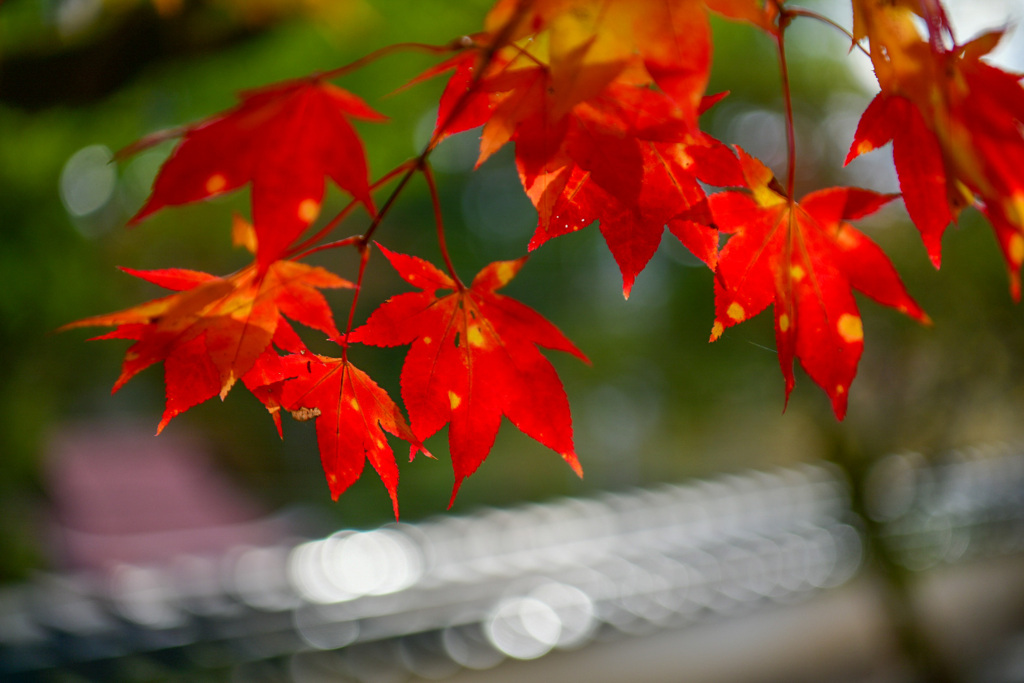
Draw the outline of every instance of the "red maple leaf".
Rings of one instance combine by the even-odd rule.
[[[739,149],[739,155],[750,193],[731,191],[711,195],[710,204],[717,225],[724,232],[734,233],[722,251],[715,281],[716,317],[711,337],[715,341],[727,327],[746,320],[773,303],[777,348],[788,398],[794,384],[793,361],[797,357],[810,377],[829,394],[836,416],[844,418],[849,392],[863,348],[863,325],[851,288],[925,323],[929,319],[907,292],[888,258],[875,243],[845,221],[870,214],[895,197],[855,188],[831,188],[810,193],[799,204],[787,197],[769,169]]]
[[[552,87],[548,71],[543,67],[508,68],[476,85],[476,91],[467,90],[474,63],[472,54],[463,54],[446,64],[458,66],[442,98],[442,109],[449,117],[438,116],[438,135],[456,132],[484,122],[479,164],[511,139],[516,143],[516,161],[523,186],[538,212],[538,225],[529,246],[531,250],[556,237],[587,227],[596,221],[622,273],[624,294],[628,297],[635,280],[657,250],[666,228],[712,269],[717,259],[718,237],[706,207],[706,196],[698,181],[721,186],[742,185],[742,176],[734,155],[726,146],[690,125],[689,118],[671,97],[640,84],[614,82],[602,93],[580,103],[560,118],[554,115],[555,99],[548,94]],[[458,91],[467,97],[463,110],[455,110]],[[708,98],[707,107],[718,99]],[[496,90],[502,97],[491,97]]]
[[[143,271],[123,269],[130,274],[179,293],[158,299],[119,312],[91,317],[65,325],[61,330],[89,326],[116,326],[115,330],[96,339],[128,339],[136,341],[125,354],[121,373],[112,390],[116,391],[139,372],[157,362],[164,361],[167,404],[157,433],[176,415],[219,394],[223,399],[238,379],[245,376],[273,341],[282,348],[292,349],[301,343],[282,315],[332,336],[338,336],[331,311],[318,288],[352,287],[351,283],[321,268],[290,261],[276,261],[261,272],[255,263],[225,279],[201,272],[178,269]]]
[[[955,43],[944,11],[939,3],[866,3],[861,0],[854,3],[855,37],[870,37],[871,55],[881,90],[863,114],[846,161],[893,141],[893,155],[908,213],[920,232],[929,255],[936,268],[940,264],[942,234],[965,206],[974,205],[990,220],[1007,266],[1012,297],[1021,298],[1020,270],[1024,264],[1024,182],[1020,170],[1024,163],[1024,94],[1019,75],[1009,74],[981,61],[1001,40],[1001,30],[984,34],[962,46]],[[922,18],[928,30],[927,41],[917,31]]]
[[[435,143],[450,135],[484,125],[492,115],[497,103],[494,93],[476,83],[479,64],[485,56],[480,50],[468,49],[426,70],[403,87],[409,87],[453,70],[453,74],[449,77],[438,103],[438,111],[435,128]],[[500,70],[499,64],[507,63],[497,54],[493,54],[488,71],[492,74]]]
[[[503,415],[529,436],[560,454],[578,474],[582,474],[573,443],[571,417],[567,397],[554,369],[537,347],[566,351],[587,362],[586,358],[559,330],[533,310],[512,299],[495,293],[515,276],[526,260],[495,262],[482,269],[467,288],[421,258],[381,250],[404,279],[421,291],[399,294],[381,305],[365,324],[351,333],[348,340],[380,346],[411,345],[402,370],[402,393],[414,433],[423,441],[450,423],[448,436],[455,478],[452,502],[464,478],[474,472],[491,450]],[[438,290],[453,290],[439,296]]]
[[[846,164],[859,155],[892,141],[894,159],[907,211],[920,233],[930,259],[937,268],[941,262],[941,239],[946,228],[964,204],[962,194],[955,209],[951,208],[949,198],[952,189],[946,175],[940,145],[919,112],[910,101],[902,97],[891,97],[879,93],[862,115]]]
[[[539,0],[529,3],[501,0],[487,16],[484,33],[474,37],[480,51],[455,57],[427,73],[431,75],[455,67],[441,100],[437,129],[441,136],[483,124],[480,163],[510,140],[525,121],[540,118],[555,131],[574,107],[604,95],[610,86],[621,85],[655,89],[675,108],[673,115],[695,129],[709,75],[711,49],[708,16],[701,0],[637,0],[628,3],[603,0]],[[559,134],[549,139],[551,155],[561,146]]]
[[[305,351],[281,357],[268,353],[254,370],[265,373],[264,379],[252,382],[250,389],[257,389],[264,380],[268,391],[260,400],[272,395],[270,403],[288,410],[297,420],[315,419],[318,446],[326,478],[334,500],[361,476],[367,459],[381,478],[391,498],[396,520],[398,516],[397,486],[399,475],[393,452],[384,433],[390,433],[411,443],[410,461],[419,450],[430,456],[419,439],[414,436],[401,412],[386,392],[367,375],[347,360],[317,355]]]
[[[690,126],[672,99],[649,88],[614,84],[600,96],[577,106],[555,127],[541,114],[523,122],[515,134],[517,163],[522,182],[539,213],[538,225],[530,244],[532,250],[552,238],[599,222],[600,230],[622,273],[624,295],[628,297],[636,277],[656,252],[666,228],[713,269],[717,260],[718,236],[707,209],[706,196],[697,180],[714,185],[740,185],[743,179],[735,157],[725,145]]]
[[[486,31],[473,39],[480,50],[461,53],[423,74],[422,78],[455,69],[441,98],[435,138],[483,124],[478,165],[507,143],[514,140],[520,178],[540,217],[530,249],[556,236],[597,223],[623,275],[625,296],[656,250],[667,225],[671,232],[713,269],[719,245],[699,182],[727,185],[742,182],[732,152],[697,129],[697,116],[708,102],[704,96],[711,58],[707,11],[701,2],[693,0],[639,0],[627,4],[602,0],[540,0],[528,4],[502,0],[488,13]]]
[[[277,84],[242,94],[242,102],[234,109],[189,128],[155,179],[152,195],[131,222],[137,222],[164,207],[206,199],[252,183],[252,215],[259,243],[257,260],[263,268],[281,257],[318,215],[324,191],[324,177],[329,177],[373,213],[374,209],[369,187],[367,163],[363,146],[348,118],[378,121],[385,119],[356,96],[333,85],[314,78]]]

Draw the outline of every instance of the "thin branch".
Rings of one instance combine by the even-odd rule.
[[[400,52],[409,51],[417,51],[435,54],[456,51],[464,48],[463,39],[459,38],[443,45],[434,45],[411,42],[394,44],[383,47],[347,64],[325,72],[314,74],[315,78],[326,80],[336,78],[361,68],[383,57]]]
[[[419,158],[411,162],[407,162],[398,168],[406,167],[404,173],[393,190],[372,220],[362,237],[362,242],[367,245],[386,215],[390,210],[418,167],[423,162]]]
[[[440,137],[447,128],[462,112],[468,104],[470,96],[474,93],[476,87],[499,50],[510,44],[510,38],[520,23],[531,3],[521,1],[516,8],[515,13],[488,44],[483,49],[479,66],[466,90],[453,106],[444,120],[440,122],[420,158],[421,161],[425,161],[430,152],[440,142]]]
[[[443,131],[465,108],[478,82],[500,48],[504,47],[529,6],[529,2],[520,2],[514,15],[483,51],[479,67],[466,91],[461,95],[422,152],[414,159],[405,162],[371,185],[371,191],[399,176],[398,182],[374,216],[364,234],[317,247],[311,246],[336,227],[354,208],[357,202],[353,201],[325,226],[309,239],[301,243],[293,252],[300,251],[306,255],[325,249],[343,246],[357,246],[361,256],[358,276],[349,312],[343,347],[343,359],[347,360],[347,336],[352,328],[359,296],[370,253],[370,240],[416,171],[422,171],[429,187],[435,215],[440,249],[450,274],[461,290],[465,288],[455,272],[446,244],[439,198],[435,181],[427,161],[439,139],[438,131]],[[400,50],[416,49],[434,52],[442,52],[467,49],[466,38],[460,38],[444,46],[434,46],[411,43],[397,44],[383,48],[351,63],[316,76],[323,79],[336,77],[366,65],[376,59]]]
[[[297,259],[308,255],[318,249],[312,249],[313,246],[322,239],[342,222],[355,208],[358,204],[357,200],[352,200],[330,221],[313,235],[307,239],[295,246],[286,253],[285,258]]]
[[[405,163],[409,166],[364,234],[364,241],[368,242],[395,201],[414,173],[424,167],[429,156],[438,143],[440,133],[462,113],[482,76],[492,61],[497,51],[508,43],[509,37],[523,16],[529,4],[524,2],[519,5],[515,14],[483,51],[480,65],[467,89],[453,105],[446,118],[439,125],[424,149],[414,160]],[[466,45],[463,38],[451,42],[452,49],[465,49]]]
[[[355,235],[346,238],[314,247],[291,257],[294,260],[305,258],[315,253],[326,250],[356,245],[362,243],[363,239],[362,235]]]
[[[288,254],[301,253],[306,256],[313,251],[308,251],[342,222],[354,209],[358,205],[358,201],[353,199],[329,222],[313,235],[291,249]],[[401,173],[414,167],[415,162],[411,160],[403,163],[380,178],[369,186],[370,191],[378,189],[389,182]],[[299,258],[298,255],[292,258]]]

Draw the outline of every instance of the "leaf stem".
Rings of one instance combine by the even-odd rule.
[[[370,239],[403,190],[422,161],[416,160],[405,162],[389,173],[377,183],[391,179],[400,173],[402,174],[397,184],[374,217],[366,231],[362,235],[343,242],[356,246],[360,253],[360,264],[355,288],[350,306],[344,339],[343,350],[343,360],[347,360],[347,337],[352,328],[359,297],[366,268],[370,254]]]
[[[312,247],[341,223],[354,209],[359,203],[355,200],[351,200],[336,216],[313,235],[297,245],[288,252],[285,257],[293,259],[299,259],[321,249]]]
[[[514,13],[482,50],[480,61],[471,81],[462,95],[454,104],[445,119],[439,123],[420,158],[424,162],[429,154],[440,141],[445,131],[452,122],[456,120],[468,104],[470,97],[498,51],[510,44],[510,38],[530,7],[531,2],[521,0],[518,4]]]
[[[459,291],[463,291],[465,287],[456,272],[447,247],[439,196],[435,179],[430,164],[425,161],[421,166],[421,170],[428,186],[433,207],[439,247],[450,277],[454,280]]]
[[[802,17],[812,19],[833,27],[851,40],[851,49],[856,48],[870,58],[870,53],[857,41],[851,31],[829,18],[812,10],[796,7],[787,7],[781,10],[781,16],[798,17]]]
[[[787,159],[788,165],[787,174],[786,191],[789,201],[793,202],[795,180],[796,158],[794,122],[791,87],[785,51],[785,31],[791,19],[790,15],[784,11],[780,5],[779,30],[775,37],[778,49],[781,83],[785,107],[787,144]]]
[[[305,258],[315,253],[330,249],[352,246],[361,243],[362,239],[362,235],[356,235],[320,245],[297,254],[292,258],[295,260]]]
[[[481,63],[467,89],[454,104],[444,121],[440,122],[430,140],[420,154],[414,159],[406,162],[392,173],[401,173],[404,169],[404,174],[367,229],[363,237],[364,242],[369,242],[384,217],[415,172],[424,168],[428,158],[439,141],[441,132],[461,114],[480,79],[493,59],[498,49],[505,46],[510,35],[525,12],[528,3],[521,3],[515,14],[490,43],[482,51]],[[462,49],[466,47],[465,37],[450,42],[451,49]]]
[[[342,344],[342,360],[347,363],[348,337],[353,327],[354,321],[359,295],[361,291],[365,273],[370,254],[370,247],[368,242],[360,242],[360,263],[359,268],[349,312]]]
[[[322,239],[341,223],[354,209],[358,204],[358,200],[352,200],[329,222],[314,234],[290,250],[289,254],[301,254],[291,258],[300,258],[328,246],[312,248],[318,241]],[[401,173],[409,170],[414,165],[414,161],[409,160],[390,171],[369,186],[370,191],[376,190],[392,180]],[[335,242],[334,246],[344,246]]]

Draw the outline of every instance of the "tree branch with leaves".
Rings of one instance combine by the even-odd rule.
[[[537,211],[537,226],[524,251],[596,224],[621,273],[626,298],[667,231],[715,273],[711,339],[773,305],[778,356],[788,399],[796,360],[828,396],[837,419],[843,419],[866,336],[852,289],[926,324],[928,320],[879,246],[850,224],[899,196],[850,187],[821,188],[795,200],[796,149],[785,36],[792,22],[818,22],[823,30],[839,29],[872,58],[880,90],[861,118],[847,161],[891,142],[903,200],[933,263],[939,267],[942,233],[970,206],[990,221],[1009,273],[1011,295],[1019,300],[1024,244],[1024,95],[1019,78],[984,61],[1001,37],[999,30],[960,44],[938,0],[852,0],[854,23],[849,31],[823,16],[778,0],[497,0],[479,31],[440,45],[396,44],[339,68],[244,93],[232,109],[179,129],[151,135],[123,151],[121,158],[169,138],[180,139],[133,224],[159,211],[250,187],[251,215],[230,220],[235,241],[252,251],[253,263],[226,277],[179,269],[128,272],[174,293],[124,311],[87,318],[63,327],[112,326],[101,338],[131,340],[115,391],[142,369],[163,362],[167,402],[160,429],[173,417],[241,383],[265,405],[280,429],[281,414],[315,422],[320,455],[334,499],[360,476],[367,459],[382,478],[397,511],[398,470],[386,433],[410,443],[410,457],[425,451],[424,442],[446,426],[457,491],[491,451],[502,416],[583,473],[574,446],[569,400],[542,348],[587,357],[542,315],[497,291],[519,273],[527,256],[482,265],[468,286],[453,265],[430,154],[449,135],[480,129],[478,165],[511,144],[523,190]],[[714,50],[709,13],[750,24],[776,44],[788,143],[785,180],[753,156],[702,131],[699,118],[726,95],[706,93]],[[412,51],[438,55],[438,62],[406,85],[447,76],[432,135],[420,154],[371,180],[364,146],[351,120],[389,125],[365,100],[334,83],[375,60]],[[422,178],[430,193],[441,268],[388,242],[381,223],[415,179]],[[400,378],[403,409],[350,359],[356,346],[409,346]],[[366,271],[386,260],[413,289],[383,301],[362,321],[357,308]],[[314,252],[356,249],[360,265],[345,277],[301,262]],[[328,180],[350,197],[349,205],[316,229]],[[292,321],[325,335],[339,347],[335,358],[310,352]],[[319,290],[346,287],[354,294],[342,328]],[[358,211],[366,214],[362,233],[339,238],[335,231]]]

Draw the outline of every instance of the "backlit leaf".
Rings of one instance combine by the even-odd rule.
[[[718,339],[726,329],[759,313],[771,303],[774,307],[776,343],[787,399],[794,385],[793,362],[798,358],[808,374],[830,397],[836,417],[845,417],[849,391],[863,348],[863,324],[851,289],[858,289],[880,302],[926,323],[928,318],[907,292],[888,259],[875,244],[846,221],[866,216],[895,197],[855,188],[832,188],[813,192],[798,203],[785,196],[770,170],[740,149],[739,154],[750,193],[731,191],[714,194],[709,201],[718,228],[733,233],[721,254],[715,282],[716,314],[711,339]]]
[[[98,339],[130,339],[135,341],[125,354],[121,373],[114,386],[115,392],[140,371],[158,362],[164,361],[167,404],[158,432],[176,415],[218,394],[224,398],[238,379],[247,374],[273,341],[290,338],[277,332],[285,316],[332,336],[338,336],[330,309],[318,289],[352,287],[351,283],[321,268],[290,261],[277,261],[261,272],[255,263],[227,278],[220,278],[204,273],[177,269],[150,271],[127,270],[130,274],[179,292],[123,311],[88,318],[65,325],[62,329],[92,326],[116,326],[115,330]]]
[[[372,214],[375,210],[369,190],[367,163],[361,141],[348,118],[379,121],[384,119],[356,96],[326,82],[308,79],[279,84],[242,94],[242,102],[234,109],[189,128],[155,179],[152,195],[131,222],[138,222],[164,207],[202,200],[252,184],[252,216],[258,244],[257,259],[262,268],[279,259],[319,214],[326,176],[367,207]]]
[[[585,361],[585,356],[550,323],[525,305],[494,292],[514,277],[526,259],[493,263],[483,269],[467,289],[423,259],[381,249],[402,277],[420,291],[396,295],[379,307],[364,325],[351,333],[348,340],[379,346],[411,345],[402,370],[402,394],[414,434],[424,441],[446,425],[455,478],[452,502],[464,478],[472,474],[490,453],[503,415],[524,433],[558,453],[578,474],[583,474],[574,449],[569,404],[557,373],[536,347],[566,351]],[[444,295],[437,290],[452,290]]]

